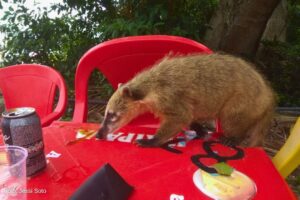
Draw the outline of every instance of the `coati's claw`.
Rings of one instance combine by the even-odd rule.
[[[195,131],[197,135],[197,138],[205,138],[208,134],[209,130],[210,132],[211,130],[205,126],[201,124],[196,123],[192,122],[194,123],[191,123],[189,129],[190,127],[190,129]]]
[[[158,141],[158,139],[157,138],[153,138],[151,139],[139,139],[134,142],[139,146],[144,147],[155,147],[159,146]]]

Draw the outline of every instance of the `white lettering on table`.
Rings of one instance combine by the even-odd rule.
[[[147,139],[152,139],[154,136],[155,135],[147,135]]]
[[[123,142],[131,143],[133,139],[133,137],[136,135],[133,133],[128,133],[128,135],[126,136],[122,136],[118,138],[118,141]]]
[[[153,134],[135,133],[130,133],[130,132],[125,134],[124,132],[118,132],[116,133],[109,133],[107,136],[107,141],[115,141],[127,143],[132,143],[136,140],[147,138],[145,139],[151,139],[155,136]],[[186,146],[186,142],[185,141],[181,141],[175,144],[171,144],[170,146],[175,147],[175,146],[180,147],[184,147]]]
[[[120,136],[124,134],[125,133],[120,132],[116,134],[112,133],[108,134],[107,137],[108,142],[109,141],[113,141]]]
[[[143,139],[144,138],[144,134],[140,133],[139,133],[136,138],[136,140]]]
[[[4,135],[3,138],[5,142],[10,139],[10,136]]]
[[[170,199],[171,200],[184,200],[184,196],[183,195],[171,194]]]
[[[54,151],[52,151],[46,155],[46,158],[58,158],[62,155],[61,154]]]

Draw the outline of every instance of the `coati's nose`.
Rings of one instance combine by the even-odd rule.
[[[109,110],[106,114],[104,119],[101,125],[101,127],[98,131],[96,135],[96,138],[101,139],[106,139],[107,134],[112,130],[112,126],[119,120],[119,117],[114,113],[110,111]]]
[[[106,137],[108,133],[108,128],[106,126],[102,126],[98,131],[96,135],[96,138],[101,139],[106,139]]]

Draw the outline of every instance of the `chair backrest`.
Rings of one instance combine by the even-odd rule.
[[[101,43],[87,51],[80,60],[76,70],[75,81],[75,106],[73,118],[73,121],[80,122],[85,122],[87,119],[87,91],[89,78],[93,70],[97,69],[102,72],[114,89],[116,89],[119,83],[124,83],[131,79],[140,71],[152,65],[160,59],[170,53],[183,55],[193,53],[212,53],[212,51],[203,45],[195,41],[181,37],[161,35],[149,35],[145,36],[136,36],[120,38]]]
[[[295,124],[291,130],[290,134],[286,142],[285,143],[277,153],[272,160],[275,166],[283,177],[285,178],[297,168],[300,164],[300,118],[299,116]]]
[[[18,107],[34,107],[41,120],[43,126],[49,125],[52,121],[57,119],[62,116],[66,108],[67,102],[67,91],[65,83],[63,77],[55,70],[53,68],[42,65],[36,64],[21,64],[19,65],[8,66],[0,69],[0,89],[2,92],[6,109]],[[59,98],[57,103],[55,109],[53,109],[54,105],[54,100],[57,89],[59,92]]]

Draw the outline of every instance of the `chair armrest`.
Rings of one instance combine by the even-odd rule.
[[[61,81],[58,86],[60,91],[59,96],[59,98],[56,106],[53,112],[46,116],[41,119],[41,123],[42,127],[44,127],[50,125],[54,120],[58,120],[64,113],[67,108],[67,91],[65,83],[62,77],[61,80]]]
[[[59,112],[55,112],[51,113],[48,115],[42,118],[41,119],[41,123],[42,127],[48,126],[55,120],[59,119],[61,115]]]

